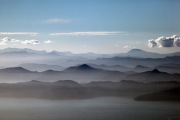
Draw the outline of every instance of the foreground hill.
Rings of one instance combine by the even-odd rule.
[[[82,99],[98,97],[109,96],[114,96],[119,97],[117,96],[129,97],[133,98],[141,95],[160,91],[169,89],[180,86],[180,84],[175,82],[167,83],[168,82],[146,84],[134,81],[124,81],[118,82],[104,81],[97,81],[84,84],[80,84],[74,81],[70,80],[61,80],[53,82],[43,82],[35,80],[31,80],[33,81],[14,83],[1,83],[0,86],[0,98],[12,97],[17,98],[29,98],[50,99]]]
[[[136,97],[135,100],[140,101],[179,101],[180,103],[180,87],[176,87],[178,88],[175,88],[159,92],[148,94]]]

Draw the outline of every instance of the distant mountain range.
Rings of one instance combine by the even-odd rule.
[[[104,64],[109,66],[116,65],[122,65],[128,67],[134,67],[138,65],[140,65],[153,68],[161,64],[171,63],[176,64],[180,64],[180,56],[170,56],[172,57],[158,58],[140,58],[124,57],[120,57],[104,58],[98,58],[95,60],[90,61],[90,63],[94,64],[98,64],[99,65]]]
[[[2,49],[1,48],[0,53],[13,53],[14,52],[15,53],[17,52],[24,53],[22,52],[27,53],[42,54],[46,54],[47,52],[45,50],[41,51],[34,50],[26,48],[21,48],[23,49],[17,48],[5,48],[7,49]]]
[[[49,70],[60,71],[64,70],[65,68],[61,66],[57,65],[51,65],[43,64],[29,63],[23,63],[25,64],[20,64],[19,67],[21,67],[31,71],[36,71],[41,72]]]
[[[66,68],[72,66],[79,64],[87,63],[101,65],[103,64],[108,66],[119,65],[117,69],[121,69],[124,65],[124,70],[121,71],[127,71],[125,70],[129,68],[128,67],[132,68],[138,65],[146,66],[151,68],[156,66],[160,64],[171,63],[179,63],[180,53],[180,52],[168,54],[161,54],[149,52],[138,49],[133,49],[126,53],[108,54],[98,54],[92,53],[76,54],[69,52],[62,52],[54,51],[50,52],[42,51],[38,51],[30,49],[24,48],[25,49],[11,48],[7,48],[5,49],[1,49],[0,52],[0,66],[9,67],[18,66],[22,64],[30,63],[37,64],[58,65]],[[61,68],[55,68],[51,66],[52,70],[58,70]],[[112,69],[107,67],[106,67],[106,69]],[[45,71],[45,68],[41,69]]]
[[[107,54],[100,54],[90,53],[76,54],[69,52],[61,52],[57,51],[47,52],[45,50],[41,51],[34,50],[25,48],[24,49],[16,48],[5,48],[7,49],[2,49],[0,50],[0,54],[15,54],[19,53],[24,54],[24,53],[29,54],[27,53],[31,54],[35,54],[48,55],[63,56],[76,57],[81,57],[91,59],[107,57],[116,57],[114,56],[121,57],[129,57],[146,58],[161,58],[169,56],[180,56],[180,52],[165,54],[161,54],[157,53],[149,52],[139,49],[133,49],[129,51],[126,53]]]
[[[130,74],[125,72],[113,71],[96,68],[90,66],[86,64],[82,64],[82,65],[70,67],[64,70],[60,71],[49,70],[41,72],[35,72],[27,70],[21,67],[16,67],[10,68],[0,69],[0,81],[3,82],[15,82],[26,81],[35,80],[48,81],[67,80],[67,79],[76,81],[82,83],[86,83],[92,81],[113,81],[115,82],[123,80],[130,80],[142,82],[146,83],[150,82],[167,81],[178,81],[180,80],[176,78],[180,78],[180,74],[171,74],[159,71],[156,69],[150,71],[139,73],[132,73]]]
[[[117,65],[107,65],[103,64],[99,65],[90,63],[86,64],[94,68],[106,70],[112,71],[116,71],[130,73],[142,72],[149,71],[155,69],[157,69],[163,72],[172,73],[180,73],[180,64],[172,63],[160,64],[154,67],[149,67],[141,65],[138,65],[132,68],[133,67],[128,67]],[[67,68],[65,67],[64,67],[57,65],[38,64],[34,63],[23,63],[25,64],[21,64],[17,67],[22,67],[28,70],[32,71],[36,71],[41,72],[49,70],[60,71],[64,70]],[[6,67],[1,66],[3,67],[1,69]]]
[[[167,81],[179,81],[178,77],[179,78],[180,78],[180,74],[171,74],[164,72],[162,72],[156,69],[153,69],[155,70],[140,73],[136,73],[128,76],[124,79],[131,80],[133,80],[141,82],[146,82],[144,83],[152,82]]]
[[[128,53],[120,54],[119,57],[123,56],[127,57],[131,57],[144,58],[161,58],[169,56],[180,56],[180,52],[171,53],[167,54],[161,54],[157,53],[149,52],[139,49],[133,49],[127,52]]]
[[[86,83],[90,81],[119,81],[127,74],[116,71],[111,71],[94,68],[91,67],[85,64],[77,66],[71,67],[70,67],[62,71],[46,70],[48,71],[40,72],[33,72],[25,69],[21,67],[17,67],[1,69],[0,72],[0,81],[3,82],[12,82],[25,81],[34,80],[51,81],[64,80],[68,79],[73,80],[80,82],[84,82]]]

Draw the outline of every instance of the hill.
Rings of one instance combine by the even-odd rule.
[[[180,74],[171,74],[164,72],[162,72],[156,69],[153,69],[155,70],[145,72],[139,73],[128,75],[125,79],[129,80],[133,80],[147,83],[149,82],[153,82],[166,81],[180,81],[178,78],[180,78]]]
[[[176,87],[178,88],[174,88],[172,89],[166,90],[159,92],[148,94],[139,96],[135,98],[135,100],[140,101],[175,101],[180,102],[180,87]]]

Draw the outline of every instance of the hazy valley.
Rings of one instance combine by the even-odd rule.
[[[18,106],[18,100],[23,103],[24,108],[18,107],[14,107],[8,112],[12,112],[11,116],[1,115],[3,119],[10,119],[14,118],[18,120],[24,120],[27,116],[33,120],[37,120],[37,118],[48,120],[56,120],[59,118],[71,120],[74,115],[68,118],[66,114],[75,113],[69,109],[74,105],[74,109],[79,108],[85,115],[89,116],[89,120],[93,119],[92,114],[94,110],[98,110],[100,107],[98,102],[104,103],[100,106],[106,109],[105,111],[117,117],[115,118],[110,115],[98,114],[98,119],[108,119],[113,118],[113,120],[123,119],[128,120],[133,120],[134,117],[138,119],[143,118],[149,120],[159,120],[163,118],[166,120],[169,118],[175,118],[179,115],[177,111],[180,110],[176,107],[171,107],[171,103],[176,102],[178,107],[180,101],[180,93],[179,89],[180,85],[180,53],[164,54],[159,54],[143,51],[138,49],[134,49],[126,53],[114,54],[96,54],[92,53],[82,54],[75,54],[68,52],[59,52],[55,51],[53,52],[39,51],[28,49],[20,49],[8,48],[0,51],[0,96],[0,101],[7,101],[9,105],[13,100]],[[156,111],[156,113],[150,111],[149,105],[154,109],[161,110],[164,108],[159,104],[151,102],[154,101],[164,101],[162,105],[167,106],[166,115],[162,115]],[[13,109],[24,109],[25,111],[20,111],[26,115],[23,118],[22,114],[18,115]],[[45,104],[51,104],[48,113],[40,108],[45,106]],[[64,111],[64,115],[60,114],[55,114],[58,110],[62,110],[58,107],[62,107],[67,110]],[[133,112],[131,118],[119,109],[123,108],[127,112]],[[139,104],[140,108],[138,112],[135,112],[135,104]],[[30,110],[36,111],[37,108],[37,115],[33,117],[29,117],[33,114]],[[87,111],[84,111],[84,106],[78,102],[85,102]],[[85,118],[83,115],[78,115],[74,119]],[[117,106],[117,112],[113,106],[116,102]],[[48,115],[45,117],[42,116],[45,114],[51,113],[53,116]],[[30,108],[33,104],[39,104],[31,109]],[[147,117],[149,113],[155,116],[153,117]],[[146,111],[145,115],[141,115],[142,111]],[[123,113],[125,116],[118,115],[119,112]],[[142,101],[147,101],[150,103],[145,103]],[[93,104],[97,104],[97,109]],[[5,109],[0,109],[3,113]],[[172,113],[173,109],[177,112]],[[71,102],[77,103],[72,105]],[[123,102],[127,105],[122,105]],[[39,103],[37,100],[42,101]],[[8,107],[7,104],[4,108]],[[29,105],[27,102],[29,99]],[[111,102],[108,105],[107,102]]]

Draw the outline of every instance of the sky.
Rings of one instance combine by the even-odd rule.
[[[152,52],[167,53],[180,51],[180,36],[180,14],[180,1],[178,0],[0,0],[0,49],[11,47],[16,48],[29,48],[39,50],[45,50],[50,51],[54,50],[61,51],[69,51],[75,53],[84,53],[88,52],[101,53],[120,53],[129,51],[131,49],[137,48]],[[173,43],[169,46],[169,42],[173,39]],[[178,35],[172,39],[173,35]]]

